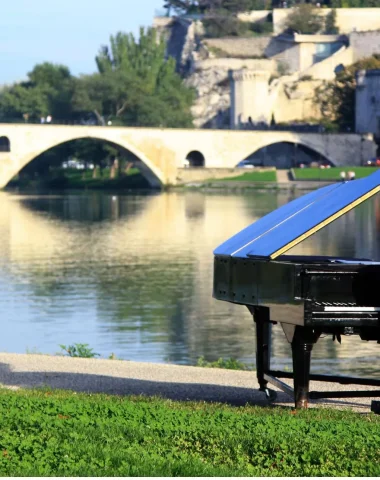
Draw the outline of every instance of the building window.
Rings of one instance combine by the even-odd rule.
[[[314,63],[320,62],[329,57],[338,51],[344,44],[343,42],[334,42],[330,43],[317,43],[315,44],[315,48]]]

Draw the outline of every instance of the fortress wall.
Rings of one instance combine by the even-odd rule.
[[[244,68],[254,69],[267,71],[272,72],[276,71],[276,62],[272,60],[266,59],[250,59],[228,58],[214,58],[194,62],[193,68],[196,71],[212,69],[222,69],[227,71],[230,69],[232,70]]]
[[[307,69],[302,71],[302,75],[311,75],[314,79],[327,80],[333,80],[335,77],[335,71],[337,67],[341,65],[346,66],[351,65],[354,61],[354,53],[352,48],[343,47],[331,56],[320,62],[316,63],[312,65]]]
[[[353,63],[359,60],[370,56],[374,54],[380,54],[380,29],[375,31],[359,32],[352,32],[349,36],[350,45],[353,51]]]
[[[268,47],[272,40],[272,36],[264,36],[260,37],[246,38],[233,37],[209,39],[203,41],[209,47],[219,48],[229,56],[239,58],[266,57],[268,56],[266,53]]]
[[[355,31],[367,31],[380,29],[380,8],[336,8],[337,16],[337,25],[341,34],[347,34]],[[274,34],[280,34],[285,28],[288,15],[291,13],[292,9],[274,9],[273,12]],[[325,16],[330,13],[331,9],[320,9],[320,13]]]
[[[309,81],[303,81],[293,85],[296,86],[294,90],[290,86],[286,86],[279,91],[273,106],[273,113],[276,123],[299,121],[304,121],[312,118],[317,119],[321,118],[321,114],[317,106],[314,101],[315,97],[315,89],[321,82]]]

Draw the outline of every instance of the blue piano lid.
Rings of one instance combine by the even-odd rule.
[[[273,259],[283,254],[291,248],[378,192],[380,188],[380,170],[363,179],[342,183],[337,183],[324,187],[298,198],[263,217],[228,240],[215,249],[214,255],[227,255],[235,257],[249,257],[256,256]]]

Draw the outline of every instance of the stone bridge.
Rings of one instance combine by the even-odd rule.
[[[330,161],[336,166],[351,165],[360,165],[366,160],[376,155],[376,146],[371,136],[351,134],[330,134],[300,133],[285,131],[250,131],[179,129],[161,129],[114,127],[17,124],[0,124],[0,188],[4,187],[19,171],[40,154],[63,143],[79,139],[90,138],[104,141],[134,154],[139,160],[138,166],[153,186],[172,185],[178,183],[178,171],[182,168],[186,157],[191,165],[209,168],[233,168],[241,161],[264,147],[278,143],[285,142],[304,146]]]

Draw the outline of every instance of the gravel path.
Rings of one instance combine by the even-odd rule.
[[[238,405],[252,404],[264,406],[269,404],[264,394],[257,391],[258,387],[255,372],[238,371],[171,365],[112,360],[72,358],[68,357],[28,354],[10,354],[0,353],[0,385],[13,389],[43,386],[86,392],[101,392],[110,394],[137,395],[141,394],[150,396],[155,395],[177,400],[198,400],[220,402]],[[370,410],[371,398],[356,398],[352,399],[341,399],[312,401],[310,406],[333,406],[337,408],[347,408],[366,413]],[[374,387],[351,386],[317,382],[311,382],[311,390],[351,390],[374,389]],[[293,406],[293,400],[286,394],[279,392],[275,405]]]

